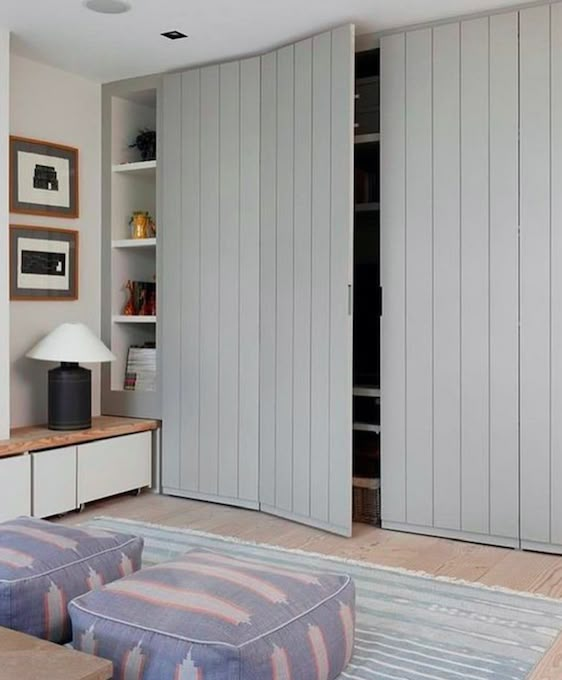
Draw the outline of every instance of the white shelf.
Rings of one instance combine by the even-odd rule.
[[[136,239],[129,238],[131,239],[112,240],[112,248],[145,248],[156,247],[156,238]]]
[[[355,204],[355,212],[374,212],[380,210],[380,203],[370,202],[368,203],[361,203]]]
[[[148,174],[154,174],[157,166],[157,160],[150,161],[145,161],[117,164],[112,165],[112,171],[116,173]]]
[[[353,389],[353,395],[356,396],[363,397],[380,398],[381,394],[381,390],[377,387],[363,386],[355,386]]]
[[[112,318],[113,323],[138,324],[155,324],[157,317],[155,316],[142,316],[138,315],[134,316],[126,315],[114,315]]]
[[[357,423],[353,423],[353,430],[358,431],[369,432],[379,434],[381,430],[381,426],[367,423],[355,422]]]
[[[356,135],[354,139],[355,144],[366,144],[371,143],[380,142],[381,137],[380,133],[371,133],[365,134]]]

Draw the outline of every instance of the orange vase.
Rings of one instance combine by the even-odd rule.
[[[123,310],[123,315],[132,316],[136,315],[136,312],[134,298],[135,294],[133,282],[129,280],[125,287],[129,294],[129,298]]]

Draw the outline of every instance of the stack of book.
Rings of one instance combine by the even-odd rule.
[[[124,389],[130,391],[156,391],[156,349],[153,343],[146,343],[145,345],[139,346],[134,345],[129,347],[127,361]]]

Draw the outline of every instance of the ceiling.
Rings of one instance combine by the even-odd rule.
[[[517,4],[517,0],[163,0],[130,0],[132,7],[129,13],[109,15],[96,14],[84,8],[81,0],[0,0],[0,25],[13,33],[12,45],[15,52],[100,82],[105,82],[254,54],[309,35],[345,22],[354,22],[360,34]],[[188,34],[188,39],[173,41],[161,37],[160,33],[175,29]]]

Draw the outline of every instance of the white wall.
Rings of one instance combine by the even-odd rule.
[[[7,438],[9,434],[10,419],[9,356],[9,313],[8,290],[8,230],[3,226],[7,224],[8,212],[7,188],[8,180],[8,147],[7,143],[9,127],[9,88],[10,66],[9,33],[0,28],[0,223],[3,227],[1,231],[0,246],[0,439]]]
[[[11,214],[10,219],[11,224],[21,224],[58,227],[79,230],[79,300],[72,302],[10,302],[11,333],[10,346],[11,372],[11,427],[16,427],[47,422],[47,371],[52,365],[25,359],[25,353],[39,339],[62,322],[84,322],[96,333],[100,333],[100,277],[101,201],[101,85],[77,76],[12,54],[11,63],[10,134],[65,144],[79,148],[80,176],[79,196],[81,216],[77,219],[65,219]],[[100,402],[99,367],[93,367],[93,414],[99,414]],[[0,394],[0,413],[2,401]]]

